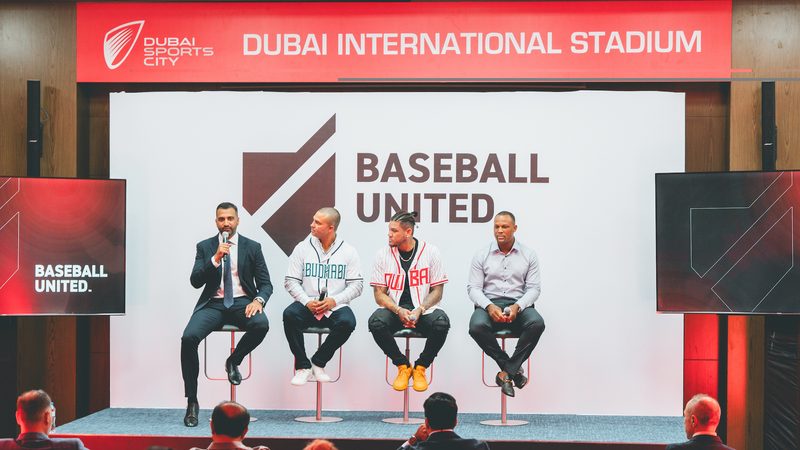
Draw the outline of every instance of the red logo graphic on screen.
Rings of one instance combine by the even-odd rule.
[[[251,214],[255,214],[277,191],[296,189],[286,202],[278,208],[262,226],[265,231],[288,257],[296,244],[309,234],[309,222],[318,208],[335,205],[335,154],[330,156],[312,175],[299,186],[287,185],[287,181],[332,137],[336,130],[336,118],[335,114],[295,152],[267,153],[243,153],[243,193],[242,206]]]
[[[139,20],[126,23],[109,30],[106,34],[104,40],[103,47],[105,62],[108,68],[113,70],[120,66],[127,58],[132,50],[142,30],[145,20]]]
[[[6,284],[19,270],[19,246],[20,214],[18,209],[9,204],[14,197],[20,192],[20,179],[2,177],[0,180],[0,289],[2,289]]]

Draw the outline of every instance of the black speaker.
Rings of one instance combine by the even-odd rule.
[[[32,177],[36,177],[40,176],[43,139],[42,133],[43,129],[41,119],[41,84],[39,80],[27,80],[27,176]]]
[[[762,103],[761,120],[762,142],[762,170],[769,171],[775,171],[777,158],[777,134],[776,117],[775,94],[775,81],[770,82],[762,82]]]

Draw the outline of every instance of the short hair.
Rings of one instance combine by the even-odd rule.
[[[700,425],[705,426],[716,425],[720,423],[721,409],[719,403],[712,397],[706,394],[696,394],[687,402],[686,411],[689,415],[694,415],[697,419]]]
[[[43,415],[52,404],[52,400],[46,392],[42,390],[32,390],[22,393],[17,399],[17,410],[21,415],[22,421],[27,424],[34,424],[39,422],[43,419]]]
[[[318,210],[319,213],[323,213],[326,216],[332,219],[332,223],[335,230],[337,230],[341,220],[341,216],[338,210],[333,207],[323,207]]]
[[[305,446],[302,450],[338,450],[335,445],[331,442],[327,440],[323,439],[316,439]]]
[[[428,421],[429,427],[434,430],[447,429],[451,429],[455,427],[457,420],[457,415],[458,409],[456,401],[454,397],[446,393],[440,392],[436,392],[429,396],[425,401],[423,405],[425,417]]]
[[[242,436],[250,422],[250,415],[246,408],[242,405],[232,401],[226,401],[217,405],[212,412],[211,422],[213,433],[219,435],[223,435],[234,438]]]
[[[236,205],[230,202],[221,202],[217,207],[215,211],[222,209],[233,209],[236,213],[238,217],[238,209]]]
[[[409,212],[401,210],[399,211],[391,217],[390,221],[394,221],[399,223],[403,229],[412,229],[412,234],[418,218],[418,213],[415,211]]]
[[[515,223],[515,218],[514,214],[508,211],[503,210],[503,211],[498,212],[495,216],[495,218],[502,215],[502,216],[506,216],[510,217],[513,223]]]

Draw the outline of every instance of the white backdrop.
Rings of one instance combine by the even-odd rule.
[[[261,242],[276,291],[266,307],[271,331],[254,353],[254,376],[239,387],[239,399],[250,408],[313,409],[314,386],[291,387],[292,357],[283,333],[281,313],[290,300],[282,285],[288,259],[260,226],[331,154],[336,154],[336,206],[344,216],[339,232],[357,248],[368,280],[376,250],[385,243],[385,222],[361,223],[356,216],[356,192],[454,192],[490,194],[496,211],[507,209],[517,214],[518,239],[537,251],[542,269],[542,294],[536,304],[548,327],[533,355],[531,383],[509,402],[509,412],[641,415],[680,415],[682,404],[682,316],[655,314],[654,173],[684,170],[684,94],[654,92],[486,93],[278,93],[120,93],[111,95],[111,177],[127,179],[127,316],[111,318],[111,406],[116,407],[184,407],[179,357],[180,336],[200,292],[188,284],[196,242],[215,234],[214,207],[223,200],[242,204],[242,152],[294,152],[335,113],[336,133],[253,217],[240,207],[240,233]],[[441,248],[450,282],[445,286],[443,305],[453,323],[448,340],[435,363],[435,378],[430,392],[441,390],[454,394],[464,412],[498,411],[498,390],[483,387],[480,380],[480,350],[466,331],[473,306],[465,294],[469,262],[474,250],[492,241],[492,223],[431,223],[424,220],[415,234]],[[517,153],[518,174],[528,174],[528,154],[538,153],[539,177],[549,177],[549,183],[357,183],[355,154],[361,152],[398,155],[404,163],[412,153],[473,153],[483,162],[489,153],[497,153],[507,175],[507,154]],[[341,381],[324,389],[326,410],[398,410],[403,400],[384,382],[384,358],[367,329],[367,319],[376,306],[367,285],[363,295],[351,303],[359,324],[344,348],[345,369]],[[228,396],[228,383],[203,380],[201,347],[200,404],[207,408]],[[228,337],[212,338],[211,375],[222,377]],[[426,395],[412,394],[412,409],[419,409]],[[497,369],[487,362],[490,383]]]

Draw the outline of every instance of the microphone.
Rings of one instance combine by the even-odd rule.
[[[510,316],[511,312],[511,310],[510,306],[504,308],[503,313],[504,316]]]
[[[322,289],[320,292],[319,299],[317,300],[322,301],[326,298],[327,294],[327,288],[322,288]]]
[[[222,234],[222,239],[223,243],[228,243],[229,234],[227,231],[223,231]],[[228,253],[223,256],[223,260],[226,262],[228,261],[229,257]]]

